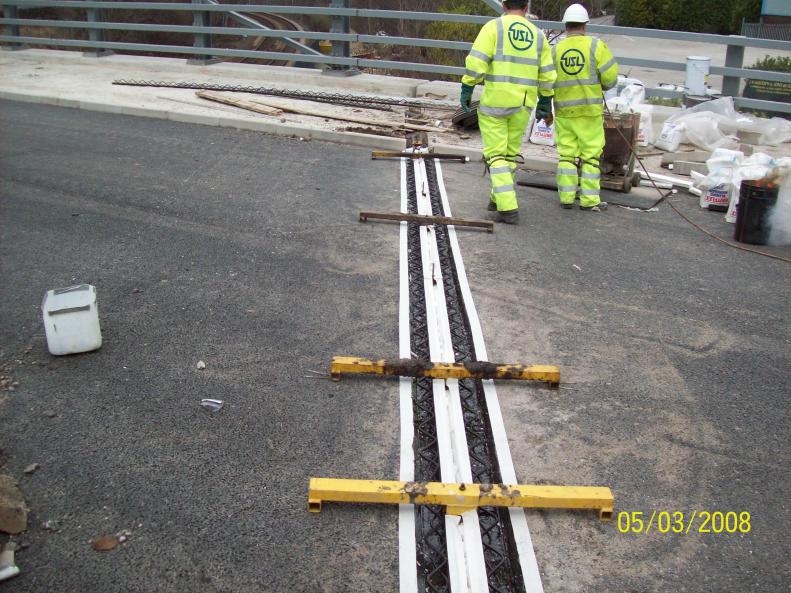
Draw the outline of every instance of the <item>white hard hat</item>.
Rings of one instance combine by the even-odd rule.
[[[567,8],[563,17],[562,21],[564,24],[569,23],[585,23],[589,22],[589,16],[585,7],[577,3],[578,4],[573,4]]]

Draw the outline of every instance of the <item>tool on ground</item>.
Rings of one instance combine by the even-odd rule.
[[[321,512],[323,502],[336,502],[382,504],[407,504],[444,506],[447,515],[460,515],[469,511],[475,511],[480,507],[513,507],[541,509],[597,510],[601,521],[611,521],[614,505],[614,498],[610,488],[604,487],[534,485],[517,485],[464,483],[454,484],[435,482],[408,482],[396,481],[311,478],[309,487],[308,508],[309,512]]]
[[[424,159],[449,160],[458,161],[464,163],[469,162],[470,158],[463,155],[439,153],[428,152],[390,151],[372,151],[372,160],[382,159],[399,158]]]
[[[557,191],[557,185],[556,176],[552,174],[537,172],[521,178],[517,181],[517,185],[522,186]],[[647,212],[652,211],[659,203],[665,199],[664,195],[657,200],[653,202],[648,206],[640,206],[634,203],[629,204],[621,202],[618,197],[621,192],[617,192],[609,190],[601,190],[600,195],[610,205],[639,210]],[[669,191],[668,195],[673,192]]]
[[[385,376],[426,377],[437,379],[463,379],[467,378],[484,379],[519,380],[545,382],[551,387],[556,388],[560,382],[560,368],[552,365],[499,364],[479,361],[452,363],[429,362],[414,359],[376,360],[345,356],[333,356],[331,367],[331,376],[334,381],[339,381],[342,374],[369,374]]]
[[[359,214],[359,220],[366,223],[369,219],[413,222],[422,225],[451,225],[459,227],[476,228],[480,228],[484,229],[489,233],[494,233],[494,222],[481,220],[471,220],[449,217],[440,216],[418,215],[402,213],[385,213],[362,211]]]

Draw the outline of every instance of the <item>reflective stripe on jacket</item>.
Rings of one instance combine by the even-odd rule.
[[[482,27],[466,60],[466,73],[462,79],[463,84],[472,85],[484,82],[484,89],[478,110],[487,115],[501,117],[511,115],[526,107],[531,110],[535,108],[539,92],[545,96],[551,96],[556,74],[549,45],[543,33],[525,18],[514,15],[505,15],[488,22]]]
[[[557,70],[557,77],[554,87],[555,98],[554,103],[556,115],[563,117],[594,116],[603,114],[603,91],[612,88],[617,83],[618,65],[610,50],[604,42],[595,38],[581,35],[575,35],[565,39],[552,48],[553,60]]]

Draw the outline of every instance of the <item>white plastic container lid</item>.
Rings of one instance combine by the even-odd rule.
[[[94,286],[87,284],[83,284],[52,290],[47,292],[42,305],[42,310],[49,315],[87,310],[96,303],[96,292]]]

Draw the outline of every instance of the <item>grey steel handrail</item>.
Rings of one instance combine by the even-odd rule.
[[[216,0],[198,0],[192,3],[90,0],[0,0],[5,18],[0,19],[0,24],[6,27],[6,35],[0,35],[0,41],[20,47],[23,43],[59,47],[76,47],[94,51],[111,50],[169,53],[205,57],[248,57],[287,61],[295,61],[295,54],[285,52],[267,52],[206,47],[211,35],[218,34],[279,38],[293,43],[301,54],[298,61],[343,68],[374,68],[456,75],[463,75],[464,67],[354,58],[349,53],[349,43],[354,42],[436,48],[466,51],[471,47],[470,43],[456,41],[352,34],[347,20],[356,17],[483,24],[491,18],[487,16],[347,8],[345,0],[333,0],[331,7],[319,7],[218,4]],[[592,33],[708,43],[727,47],[725,67],[711,67],[711,74],[724,76],[723,93],[734,96],[737,105],[791,113],[791,104],[747,99],[738,96],[742,77],[791,83],[791,73],[743,69],[744,48],[750,47],[791,51],[791,42],[732,36],[622,27],[592,24],[588,27]],[[102,13],[113,9],[182,11],[204,14],[212,12],[225,13],[255,28],[209,27],[207,20],[196,19],[193,26],[103,22]],[[335,41],[332,56],[327,56],[293,40],[294,32],[270,30],[239,13],[258,13],[320,15],[333,17],[332,31],[299,31],[299,38]],[[193,47],[103,41],[102,30],[154,31],[192,34],[197,41]],[[33,7],[79,8],[88,10],[88,21],[67,21],[18,18],[18,10]],[[90,35],[89,41],[20,36],[19,26],[45,26],[49,28],[78,28],[87,30]],[[684,72],[685,63],[619,56],[618,61],[624,65]],[[561,30],[564,26],[560,22],[537,20],[536,25],[545,30]],[[673,92],[651,89],[649,94],[667,96]],[[500,4],[495,1],[482,0],[494,8]]]

